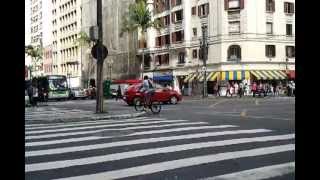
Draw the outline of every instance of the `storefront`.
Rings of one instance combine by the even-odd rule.
[[[275,84],[283,83],[287,80],[289,76],[284,72],[280,70],[238,70],[234,71],[219,71],[207,72],[207,91],[209,95],[214,93],[213,89],[217,83],[221,86],[220,93],[221,95],[225,95],[228,83],[238,83],[242,82],[243,84],[247,84],[249,88],[247,92],[250,92],[252,82],[263,83],[268,83]],[[204,79],[204,73],[192,72],[184,79],[184,83],[188,85],[196,83],[201,86]],[[293,73],[291,73],[291,77],[294,77]],[[194,94],[189,92],[188,94]]]

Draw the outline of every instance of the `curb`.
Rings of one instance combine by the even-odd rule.
[[[142,112],[138,113],[129,114],[117,115],[110,115],[104,116],[88,117],[72,118],[68,118],[66,119],[60,118],[49,120],[29,120],[25,121],[25,124],[31,124],[48,123],[46,124],[52,123],[56,123],[73,122],[90,121],[100,120],[117,119],[123,119],[139,117],[143,116],[147,113],[145,112]]]

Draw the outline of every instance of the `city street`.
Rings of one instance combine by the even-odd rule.
[[[242,99],[230,98],[224,98],[201,100],[187,99],[177,105],[164,105],[161,114],[128,119],[89,121],[49,124],[26,124],[26,179],[30,180],[35,179],[104,179],[183,179],[237,179],[241,180],[254,179],[294,179],[295,159],[294,151],[295,149],[294,98],[246,98]],[[88,112],[94,108],[94,100],[76,100],[61,102],[49,102],[48,106],[55,107],[57,112],[61,109],[65,111],[78,109],[80,111]],[[122,102],[117,102],[113,100],[107,100],[107,104],[113,107],[126,109],[133,108],[126,105]]]

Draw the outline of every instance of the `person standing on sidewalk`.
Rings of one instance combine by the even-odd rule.
[[[117,100],[122,98],[121,88],[119,84],[118,87],[117,92],[116,101],[119,101]]]
[[[230,91],[231,90],[231,86],[229,82],[228,81],[227,86],[226,96],[227,98],[228,94],[230,94],[232,98],[232,95]]]
[[[252,91],[253,92],[253,96],[254,98],[257,90],[257,85],[255,81],[252,86],[251,92]]]
[[[239,87],[239,93],[240,99],[243,95],[244,91],[244,86],[242,82],[240,82]]]
[[[234,94],[237,96],[239,92],[239,86],[237,82],[234,84]]]

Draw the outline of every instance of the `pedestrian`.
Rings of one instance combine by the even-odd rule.
[[[253,96],[254,98],[257,90],[257,84],[255,81],[252,86],[251,90],[253,94]]]
[[[232,95],[230,91],[231,90],[231,86],[229,82],[228,81],[227,86],[226,96],[227,98],[228,94],[230,94],[232,98]]]
[[[239,87],[239,93],[240,99],[243,95],[244,91],[244,86],[242,82],[240,82]]]
[[[239,92],[239,86],[237,82],[234,84],[234,94],[237,96]]]
[[[32,88],[32,106],[37,106],[38,94],[38,88],[34,85]]]
[[[217,96],[218,94],[220,98],[221,95],[220,93],[221,87],[221,86],[218,82],[217,91]]]
[[[277,94],[277,88],[278,88],[276,84],[274,84],[273,87],[273,95],[276,96]]]
[[[33,88],[32,85],[28,86],[27,91],[27,93],[29,98],[29,102],[32,107],[33,105]]]
[[[119,84],[118,87],[117,92],[116,101],[119,101],[117,100],[122,98],[121,88]]]

